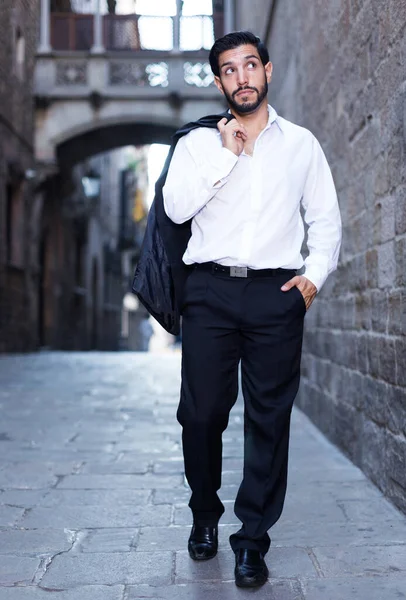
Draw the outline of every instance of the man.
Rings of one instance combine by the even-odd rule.
[[[183,446],[186,474],[192,493],[189,505],[193,514],[193,525],[188,545],[190,556],[196,560],[210,559],[217,553],[218,523],[224,508],[217,494],[221,484],[222,434],[228,423],[229,413],[237,398],[238,366],[241,360],[242,387],[245,405],[244,437],[244,474],[235,503],[235,513],[242,523],[240,530],[229,537],[236,558],[235,583],[242,587],[255,587],[267,582],[268,571],[264,559],[271,543],[267,532],[280,517],[286,493],[290,415],[299,384],[303,323],[304,316],[327,277],[337,266],[341,235],[341,222],[335,189],[330,170],[320,145],[310,132],[281,118],[267,102],[268,85],[273,74],[268,52],[258,37],[248,32],[235,32],[217,40],[210,52],[210,62],[217,87],[227,100],[232,117],[219,120],[217,129],[197,128],[183,136],[176,145],[163,190],[165,212],[174,223],[181,224],[191,219],[191,235],[183,260],[191,271],[185,286],[182,305],[183,325],[182,383],[178,419],[183,428]],[[308,256],[304,262],[300,252],[304,236],[301,207],[308,227]],[[296,274],[304,265],[304,274]]]

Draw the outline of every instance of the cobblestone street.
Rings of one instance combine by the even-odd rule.
[[[190,526],[187,488],[184,481],[179,428],[175,415],[178,399],[180,354],[84,353],[80,354],[46,353],[34,355],[0,357],[1,455],[0,480],[0,600],[133,600],[141,598],[188,600],[231,600],[251,593],[234,587],[233,560],[227,536],[237,528],[232,505],[241,476],[242,438],[242,402],[234,410],[224,441],[224,473],[221,497],[227,507],[220,526],[220,550],[217,558],[202,564],[191,562],[186,549]],[[320,434],[302,413],[295,409],[292,424],[289,485],[283,516],[271,531],[272,544],[267,559],[271,577],[268,585],[255,592],[257,599],[280,600],[393,600],[406,597],[406,520],[356,468]]]

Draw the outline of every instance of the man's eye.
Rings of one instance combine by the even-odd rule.
[[[229,74],[233,72],[233,70],[234,69],[230,68],[226,70],[225,73],[225,74]]]
[[[250,62],[252,63],[248,63],[248,66],[252,68],[255,68],[256,67],[256,63]]]

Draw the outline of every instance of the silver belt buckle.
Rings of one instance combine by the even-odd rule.
[[[231,266],[230,269],[230,276],[233,277],[238,277],[247,278],[247,267],[239,267]]]

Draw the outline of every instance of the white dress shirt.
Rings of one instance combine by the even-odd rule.
[[[188,264],[212,261],[227,266],[244,266],[254,269],[274,268],[299,269],[305,266],[304,275],[320,290],[328,275],[336,269],[341,241],[341,221],[336,192],[330,169],[320,145],[311,132],[280,117],[272,107],[268,105],[269,121],[257,138],[252,157],[244,152],[239,157],[222,146],[221,134],[215,129],[198,128],[180,139],[173,155],[163,192],[165,212],[173,222],[180,223],[192,219],[191,228],[192,234],[182,261]],[[304,225],[300,210],[301,205],[308,228],[308,256],[304,262],[301,252],[304,235]]]

